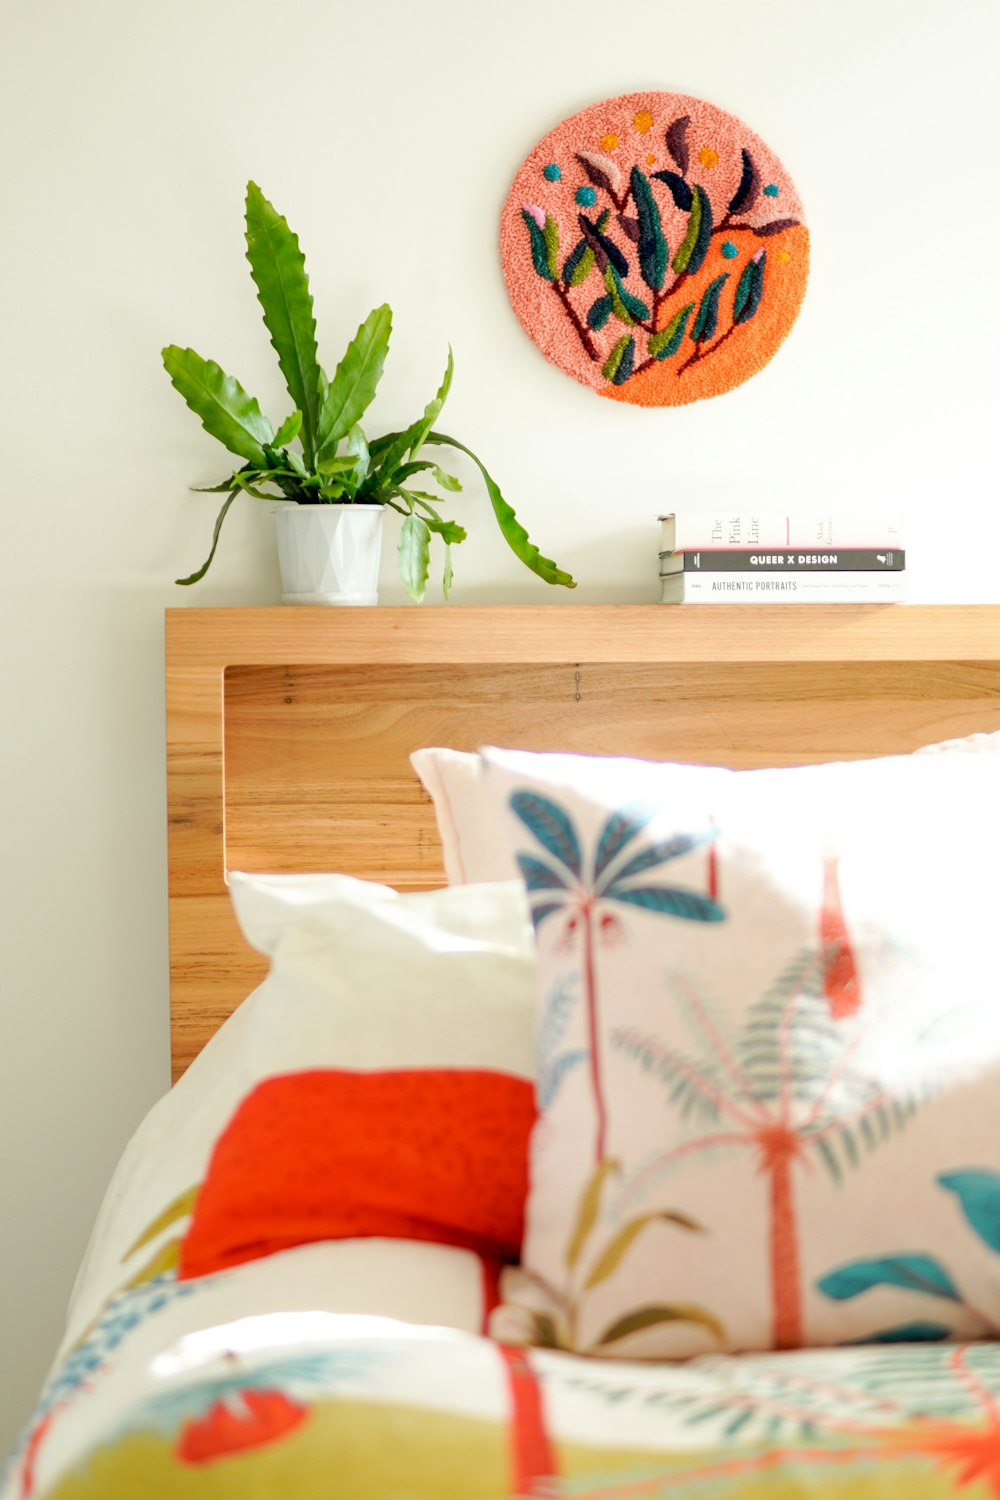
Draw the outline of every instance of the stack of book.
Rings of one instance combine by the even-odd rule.
[[[771,513],[738,513],[722,516],[694,513],[661,515],[660,581],[662,603],[890,603],[904,600],[905,560],[902,517],[895,515],[835,515],[805,512],[794,515]]]

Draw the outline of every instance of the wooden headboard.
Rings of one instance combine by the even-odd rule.
[[[408,763],[409,751],[430,744],[473,750],[483,743],[708,762],[745,768],[904,752],[940,739],[1000,728],[1000,606],[547,606],[177,609],[166,611],[166,654],[172,1063],[175,1078],[263,975],[263,961],[245,945],[232,916],[226,888],[226,870],[285,872],[335,870],[413,890],[444,883],[433,812]]]

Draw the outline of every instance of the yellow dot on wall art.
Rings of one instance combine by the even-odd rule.
[[[796,187],[773,150],[740,119],[695,96],[649,91],[609,98],[561,121],[532,148],[516,172],[501,214],[500,256],[512,307],[527,334],[551,363],[607,399],[649,406],[681,405],[731,391],[760,371],[773,357],[797,318],[808,278],[809,235]],[[552,161],[561,164],[559,176],[543,174]]]

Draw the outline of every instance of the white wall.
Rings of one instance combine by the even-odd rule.
[[[673,502],[708,508],[734,492],[757,504],[903,507],[907,513],[912,598],[997,600],[996,357],[999,330],[996,78],[1000,9],[988,0],[718,0],[711,6],[667,0],[510,0],[488,7],[473,0],[171,0],[154,7],[123,0],[38,0],[4,9],[3,27],[0,387],[4,586],[0,594],[0,882],[0,1450],[7,1450],[38,1389],[101,1188],[128,1134],[168,1080],[161,613],[166,605],[277,602],[269,507],[236,505],[209,581],[187,594],[171,581],[203,560],[216,502],[185,487],[221,477],[226,466],[168,385],[157,352],[166,342],[189,342],[239,375],[280,419],[279,382],[242,255],[242,195],[251,175],[289,218],[307,251],[327,364],[374,303],[390,301],[397,325],[379,412],[386,427],[408,421],[436,387],[450,340],[457,362],[447,427],[486,458],[538,544],[581,580],[575,597],[546,590],[507,554],[478,491],[458,499],[473,535],[457,554],[454,601],[639,602],[655,598],[656,512]],[[768,369],[736,393],[691,407],[653,411],[602,401],[543,361],[509,312],[495,249],[497,214],[520,158],[559,119],[598,99],[647,87],[695,93],[744,118],[781,156],[804,198],[813,236],[813,276],[799,324]],[[946,547],[980,537],[959,567],[943,564]],[[382,598],[401,601],[388,550]]]

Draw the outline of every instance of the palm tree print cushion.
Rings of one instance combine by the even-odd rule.
[[[1000,789],[994,755],[928,755],[754,772],[486,750],[486,784],[530,896],[538,951],[537,1085],[540,1114],[533,1135],[523,1265],[507,1276],[495,1336],[610,1356],[673,1358],[713,1352],[995,1337],[1000,1326],[1000,1001],[995,936],[1000,899]]]

